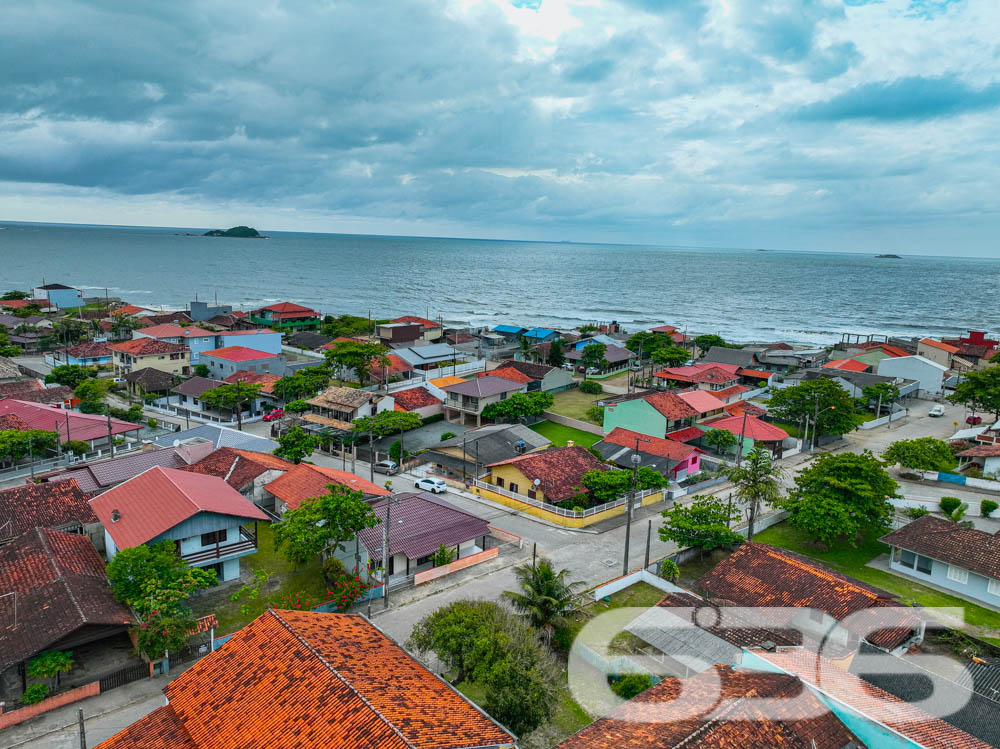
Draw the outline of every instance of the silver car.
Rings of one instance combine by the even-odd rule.
[[[381,460],[374,465],[374,471],[381,474],[392,475],[397,473],[399,468],[398,464],[394,461],[386,459],[388,460]]]

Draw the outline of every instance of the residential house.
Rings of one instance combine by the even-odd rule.
[[[1000,346],[1000,340],[986,338],[985,331],[970,331],[968,335],[953,339],[944,339],[944,343],[954,346],[959,350],[952,357],[958,357],[967,362],[971,363],[974,368],[983,369],[990,365],[990,359],[997,354]]]
[[[59,283],[50,283],[32,289],[31,297],[46,300],[50,306],[63,309],[80,307],[84,305],[83,294],[79,289]]]
[[[621,347],[623,342],[606,334],[598,334],[579,339],[572,344],[572,348],[579,350],[588,345],[601,344],[607,346]]]
[[[653,377],[657,388],[690,387],[708,391],[723,403],[729,403],[740,399],[741,395],[750,389],[740,383],[739,366],[735,364],[699,363],[700,364],[669,368],[654,373]]]
[[[282,353],[282,333],[267,328],[218,331],[214,333],[214,348],[220,349],[232,346],[238,346],[270,354],[278,355]]]
[[[336,554],[348,569],[367,569],[371,575],[382,564],[384,524],[389,511],[389,547],[387,575],[391,581],[394,577],[407,577],[433,567],[433,556],[442,546],[451,551],[455,560],[470,556],[486,549],[490,526],[486,520],[460,510],[428,493],[420,492],[402,492],[373,501],[372,508],[380,523],[374,527],[362,529],[358,535],[356,544],[346,544],[344,549]]]
[[[239,558],[257,552],[256,522],[268,520],[268,516],[220,478],[181,470],[156,466],[90,500],[93,510],[105,527],[105,542],[109,561],[122,549],[165,540],[173,541],[182,560],[191,566],[216,570],[220,582],[239,579]]]
[[[555,447],[542,451],[525,454],[488,465],[489,472],[484,480],[512,494],[525,496],[530,499],[556,504],[573,498],[581,492],[581,482],[583,475],[592,470],[612,470],[582,446],[574,446]]]
[[[76,481],[71,479],[54,483],[29,483],[0,490],[0,545],[6,544],[37,527],[84,535],[103,544],[103,532],[97,519],[88,503],[89,496]]]
[[[57,311],[57,308],[49,303],[47,299],[43,298],[35,298],[37,299],[14,300],[0,300],[0,309],[7,309],[12,310],[23,309],[33,305],[38,307],[39,311],[45,313]]]
[[[210,442],[215,448],[226,447],[231,447],[265,453],[270,453],[279,446],[276,441],[219,425],[211,424],[203,424],[183,431],[162,436],[155,439],[154,443],[161,447],[166,447],[195,444],[203,442]]]
[[[899,604],[895,595],[847,576],[832,571],[807,558],[779,548],[748,541],[706,573],[695,586],[715,597],[746,607],[791,607],[799,609],[789,623],[807,636],[844,649],[845,654],[853,651],[862,639],[887,652],[904,652],[923,638],[924,623],[912,610]],[[874,609],[886,609],[877,616],[855,617],[851,615]]]
[[[697,390],[682,391],[675,393],[679,398],[697,411],[696,421],[701,421],[725,414],[727,404],[715,396],[708,390],[697,389]]]
[[[312,309],[301,305],[288,302],[283,302],[249,311],[249,318],[252,323],[261,326],[286,331],[310,330],[318,328],[321,322],[321,314]]]
[[[24,379],[26,380],[0,382],[0,399],[6,398],[58,406],[64,408],[72,408],[79,402],[74,393],[73,389],[66,386],[56,385],[43,385],[38,379]]]
[[[113,353],[113,362],[115,376],[123,376],[131,372],[146,368],[158,369],[169,374],[180,375],[188,375],[190,370],[189,350],[186,345],[170,343],[152,338],[142,337],[127,341],[108,345]]]
[[[702,358],[704,363],[718,363],[734,365],[740,368],[753,368],[758,364],[757,357],[757,351],[752,349],[712,346]]]
[[[216,379],[194,376],[173,387],[170,392],[177,396],[176,402],[172,403],[169,394],[164,402],[157,401],[155,405],[169,409],[179,414],[189,416],[193,415],[197,418],[201,418],[204,414],[207,419],[210,414],[205,413],[211,410],[201,403],[201,396],[206,392],[226,384],[220,379]],[[217,418],[219,414],[214,414]]]
[[[619,371],[628,367],[631,361],[636,358],[636,354],[627,348],[620,346],[609,346],[606,347],[602,359],[608,363],[608,367],[597,366],[602,373]],[[567,361],[580,365],[583,359],[585,346],[578,349],[573,349],[565,353],[565,357]]]
[[[914,380],[898,377],[840,370],[821,369],[809,369],[802,372],[801,379],[806,381],[824,377],[834,379],[855,399],[863,399],[863,391],[865,387],[880,383],[892,384],[899,388],[901,398],[914,393],[919,389],[919,384]]]
[[[164,324],[194,323],[188,312],[183,310],[166,313],[156,314],[151,314],[139,313],[136,316],[143,320],[147,326],[152,326]]]
[[[930,394],[941,394],[948,367],[918,355],[884,359],[878,363],[876,370],[878,375],[917,381],[919,391]]]
[[[180,376],[150,367],[146,367],[126,373],[123,377],[129,393],[140,397],[150,394],[160,394],[165,398],[169,398],[169,391],[181,380]]]
[[[68,348],[51,352],[45,356],[46,361],[53,366],[68,365],[95,366],[110,365],[112,361],[112,352],[107,342],[102,340],[84,342]]]
[[[427,418],[434,415],[443,413],[443,407],[442,400],[433,394],[424,386],[417,387],[394,391],[392,395],[397,410],[402,410],[417,414],[422,418]]]
[[[754,366],[760,369],[773,372],[788,372],[807,367],[818,367],[827,361],[827,353],[825,349],[793,349],[789,347],[772,347],[756,353],[757,362]]]
[[[88,414],[44,404],[6,398],[0,401],[0,414],[16,414],[29,428],[57,432],[60,444],[70,440],[86,441],[91,450],[109,446],[109,438],[121,437],[128,441],[137,441],[140,425],[97,414]]]
[[[212,331],[207,330],[194,326],[183,327],[175,324],[162,324],[135,329],[132,333],[133,339],[152,338],[169,343],[187,346],[190,353],[190,361],[192,365],[201,363],[201,355],[216,348],[216,334]]]
[[[426,371],[443,367],[463,359],[467,356],[452,346],[442,343],[395,349],[392,353],[401,358],[414,369]]]
[[[207,302],[193,301],[189,303],[189,314],[194,322],[208,322],[212,317],[223,315],[232,315],[233,311],[232,305],[209,305]]]
[[[512,325],[502,324],[494,327],[492,333],[502,339],[502,341],[495,345],[508,345],[515,344],[526,331],[523,327]]]
[[[488,375],[503,377],[516,381],[522,381],[527,387],[527,392],[539,391],[544,392],[557,392],[571,388],[574,382],[572,373],[566,370],[548,365],[516,360],[503,361],[497,368],[488,371]]]
[[[247,370],[238,370],[224,379],[225,384],[243,383],[260,386],[260,392],[263,397],[261,407],[264,408],[267,404],[275,399],[274,392],[273,394],[275,384],[283,378],[274,374],[254,372]]]
[[[386,356],[389,362],[389,367],[379,366],[379,361],[374,361],[372,368],[369,373],[372,380],[384,384],[388,382],[394,382],[406,379],[410,379],[415,368],[397,354],[391,353]],[[350,373],[353,378],[354,373]]]
[[[670,432],[692,426],[699,415],[698,409],[690,405],[676,393],[665,392],[649,395],[642,395],[608,405],[604,408],[603,430],[606,435],[617,427],[620,427],[654,437],[664,437]]]
[[[702,429],[711,429],[728,431],[736,437],[738,442],[741,436],[744,440],[744,447],[741,454],[745,455],[756,446],[769,450],[775,459],[780,459],[782,455],[784,442],[790,437],[784,430],[777,426],[747,414],[743,416],[729,416],[704,422],[700,425]]]
[[[240,330],[253,329],[253,324],[249,319],[247,313],[239,311],[235,311],[231,314],[225,315],[216,315],[202,322],[202,324],[215,330]]]
[[[380,412],[394,409],[394,401],[392,397],[356,388],[330,386],[313,399],[308,400],[313,415],[344,424],[349,428],[352,421],[359,418],[373,416]]]
[[[840,371],[859,372],[868,372],[872,370],[872,365],[854,358],[848,358],[837,359],[829,361],[823,364],[821,368]]]
[[[422,330],[421,339],[429,343],[434,343],[440,341],[443,336],[443,327],[441,323],[425,318],[410,315],[394,318],[391,322],[399,324],[417,324],[421,326]]]
[[[1000,537],[988,532],[966,527],[947,519],[931,515],[926,515],[884,536],[880,540],[890,546],[890,570],[895,573],[957,594],[963,598],[981,602],[994,609],[1000,608]]]
[[[670,338],[673,344],[682,347],[691,349],[695,348],[692,339],[677,329],[676,326],[668,325],[661,325],[649,329],[649,332],[666,336]]]
[[[930,338],[925,337],[918,342],[917,354],[929,360],[937,363],[949,369],[953,366],[953,358],[959,351],[959,347]]]
[[[1000,475],[1000,443],[988,443],[978,444],[957,454],[960,462],[959,470],[964,471],[972,465],[978,466],[984,476],[993,476]]]
[[[445,419],[463,424],[474,417],[476,426],[481,426],[483,418],[483,412],[489,405],[505,400],[513,393],[526,392],[526,384],[495,376],[486,376],[443,387],[447,397],[444,403]]]
[[[95,748],[100,749],[132,749],[157,746],[190,749],[227,749],[287,745],[291,736],[297,749],[442,749],[513,749],[515,738],[445,681],[434,675],[363,616],[271,609],[239,631],[217,651],[202,658],[163,688],[168,702]]]
[[[558,744],[558,749],[622,749],[626,747],[643,747],[649,749],[730,749],[734,747],[782,747],[802,749],[855,749],[864,745],[848,726],[855,722],[838,718],[822,698],[809,692],[798,677],[782,673],[736,670],[728,666],[718,666],[686,679],[666,678]],[[767,709],[766,705],[781,705],[780,709]]]
[[[702,452],[695,447],[668,439],[649,436],[619,427],[614,429],[601,440],[593,445],[606,461],[610,461],[621,468],[632,469],[632,455],[638,454],[641,460],[640,465],[656,470],[669,480],[678,481],[698,472],[701,467],[700,456]]]
[[[209,367],[210,376],[214,378],[223,379],[241,370],[271,374],[282,376],[286,375],[286,362],[284,356],[265,352],[238,345],[234,345],[205,352],[202,355],[202,363]]]
[[[213,451],[196,462],[180,468],[181,470],[213,476],[223,479],[227,484],[255,503],[262,506],[273,506],[273,496],[266,492],[265,487],[287,472],[293,470],[296,465],[270,454],[227,447],[223,447]]]
[[[529,340],[530,343],[534,344],[549,343],[559,338],[561,333],[552,329],[535,327],[522,332],[519,337]]]
[[[445,475],[460,476],[466,479],[478,477],[481,467],[540,450],[551,445],[551,441],[526,426],[519,424],[491,424],[467,430],[460,435],[435,444],[428,448],[426,455],[436,471]]]
[[[9,699],[17,697],[27,687],[27,661],[40,653],[50,651],[74,651],[78,661],[85,646],[102,642],[132,649],[126,632],[135,621],[129,609],[115,599],[105,573],[105,565],[87,536],[38,527],[25,533],[12,542],[0,547],[0,620],[0,695]]]
[[[337,484],[345,486],[352,490],[362,492],[368,501],[378,497],[389,496],[390,491],[350,472],[307,463],[299,463],[263,486],[264,505],[273,503],[275,514],[282,515],[287,511],[297,509],[304,501],[329,494],[329,484]]]
[[[384,323],[376,325],[376,336],[382,344],[394,347],[413,345],[419,345],[423,341],[424,329],[420,323],[414,322],[395,322],[391,323]]]

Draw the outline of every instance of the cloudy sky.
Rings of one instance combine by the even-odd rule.
[[[173,226],[225,226],[245,222],[266,229],[809,249],[991,255],[999,248],[1000,3],[992,0],[381,0],[177,0],[143,4],[130,0],[5,0],[0,28],[0,219]]]

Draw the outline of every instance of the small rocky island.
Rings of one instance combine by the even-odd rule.
[[[901,255],[893,254],[877,254],[875,259],[902,259]]]
[[[238,226],[225,230],[210,230],[202,236],[219,237],[254,238],[267,238],[259,233],[256,229],[246,226]]]

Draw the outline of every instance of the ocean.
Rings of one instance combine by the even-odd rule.
[[[1000,330],[1000,310],[989,302],[1000,278],[1000,262],[991,258],[907,256],[897,260],[852,253],[820,253],[710,248],[531,242],[271,232],[266,240],[201,237],[204,229],[83,226],[0,222],[0,290],[58,282],[84,289],[87,296],[110,295],[149,308],[179,309],[195,298],[248,310],[274,302],[293,301],[327,313],[392,317],[404,314],[427,316],[455,325],[511,324],[570,328],[588,322],[619,321],[627,331],[668,323],[694,334],[716,333],[733,342],[782,341],[799,344],[827,344],[840,340],[841,334],[952,335],[971,329]]]

